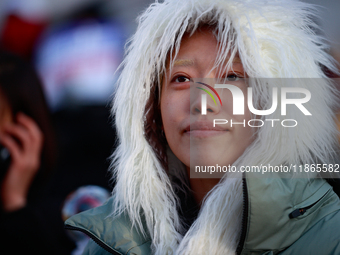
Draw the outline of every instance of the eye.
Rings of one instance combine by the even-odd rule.
[[[181,75],[174,77],[172,81],[175,82],[179,83],[190,82],[190,79],[188,77]]]
[[[238,75],[234,73],[230,73],[232,74],[228,74],[226,78],[227,78],[228,81],[236,81],[240,79],[241,78],[243,78]]]

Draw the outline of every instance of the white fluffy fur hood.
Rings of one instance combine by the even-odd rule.
[[[214,24],[222,47],[219,59],[223,64],[228,52],[238,52],[245,70],[250,77],[266,78],[326,78],[321,68],[323,66],[335,71],[335,66],[332,59],[325,51],[327,47],[325,40],[314,32],[317,27],[312,21],[316,7],[299,1],[287,0],[170,0],[153,4],[140,16],[138,30],[128,43],[113,107],[119,140],[119,145],[113,157],[112,171],[117,183],[113,192],[116,210],[113,214],[128,213],[133,224],[141,226],[141,213],[145,215],[148,229],[140,229],[151,234],[154,254],[234,254],[239,240],[242,208],[242,182],[240,178],[224,178],[213,190],[202,207],[198,219],[183,238],[181,224],[177,210],[178,200],[174,192],[168,172],[177,173],[183,171],[181,163],[169,158],[159,142],[160,131],[153,103],[158,92],[157,87],[166,66],[166,60],[169,52],[178,50],[184,32],[193,32],[199,24]],[[257,138],[234,164],[238,166],[243,165],[312,163],[316,161],[329,162],[329,152],[333,150],[336,133],[332,110],[335,101],[334,92],[330,82],[326,79],[321,82],[306,82],[302,79],[295,86],[308,89],[319,100],[313,100],[310,106],[313,117],[301,122],[296,130],[288,129],[264,127],[257,133]],[[270,85],[260,84],[254,89],[259,102],[265,102],[270,89]],[[296,113],[292,112],[286,119],[294,119]],[[221,214],[214,213],[222,211],[228,212]],[[275,115],[271,118],[281,118]]]

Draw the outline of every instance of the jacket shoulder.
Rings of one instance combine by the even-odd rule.
[[[322,218],[302,235],[298,240],[280,254],[284,255],[305,254],[320,254],[335,255],[340,254],[340,231],[339,233],[340,225],[340,210],[338,209],[337,211],[333,211],[326,215]],[[340,207],[340,202],[337,196],[334,196],[337,200],[336,204],[339,209]],[[334,204],[330,203],[326,206],[330,207],[335,205]]]
[[[104,205],[88,210],[73,216],[65,222],[65,228],[67,229],[80,231],[90,236],[93,241],[89,242],[84,254],[94,254],[98,255],[105,254],[151,254],[151,239],[147,232],[144,236],[136,226],[133,226],[127,214],[123,213],[115,217],[111,215],[113,211],[113,198],[110,198]],[[144,226],[144,230],[148,228],[145,227],[145,222],[143,222]]]
[[[82,255],[110,255],[113,253],[109,252],[100,246],[91,239],[86,246]]]

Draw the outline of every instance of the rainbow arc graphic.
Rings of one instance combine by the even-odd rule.
[[[222,107],[222,102],[220,97],[215,89],[211,86],[207,84],[200,82],[195,82],[202,85],[203,85],[207,87],[212,91],[215,93],[219,100]],[[215,99],[212,93],[206,89],[198,87],[195,87],[202,90],[206,92],[213,100],[216,106],[217,106],[216,100]]]

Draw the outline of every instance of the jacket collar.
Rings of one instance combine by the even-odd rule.
[[[147,249],[149,250],[148,254],[151,254],[151,250],[150,245],[146,245],[147,243],[151,243],[151,239],[148,233],[143,236],[136,226],[132,226],[128,216],[124,213],[116,217],[112,216],[112,212],[113,198],[111,197],[106,203],[101,206],[88,210],[70,217],[65,223],[65,229],[77,230],[83,232],[89,236],[99,245],[108,252],[115,254],[127,254],[129,251],[142,245],[144,250]],[[147,230],[146,226],[144,225],[144,230]],[[144,220],[143,224],[145,224]]]
[[[243,229],[243,240],[240,241],[242,252],[241,254],[261,254],[265,251],[270,251],[277,252],[286,248],[296,241],[313,223],[318,221],[325,214],[330,213],[321,209],[322,202],[330,197],[333,189],[324,179],[318,178],[314,179],[300,178],[268,178],[258,177],[248,173],[245,183],[244,196],[248,202],[243,209],[247,213],[244,225],[246,229]],[[306,217],[312,213],[318,208],[318,213],[314,213],[312,217]],[[304,210],[300,212],[301,208],[305,208]]]
[[[244,182],[244,195],[246,203],[244,208],[245,216],[243,229],[244,235],[240,242],[240,250],[241,254],[263,254],[264,251],[270,251],[277,252],[285,249],[293,243],[306,231],[308,226],[322,218],[324,214],[330,212],[325,211],[320,208],[321,200],[325,200],[332,194],[332,187],[323,179],[319,178],[310,180],[299,178],[294,179],[282,178],[263,178],[248,174]],[[146,254],[151,254],[151,238],[148,232],[143,236],[136,226],[132,226],[131,222],[127,214],[124,213],[116,217],[111,216],[113,203],[112,197],[103,205],[73,216],[65,222],[66,228],[81,231],[90,236],[96,243],[109,252],[115,254],[124,254],[133,249],[143,245],[143,249],[147,249]],[[309,208],[299,215],[292,215],[293,211],[298,211],[302,208]],[[314,213],[312,217],[305,217],[312,214],[317,208],[319,213]],[[145,222],[143,220],[143,229],[147,230]]]

